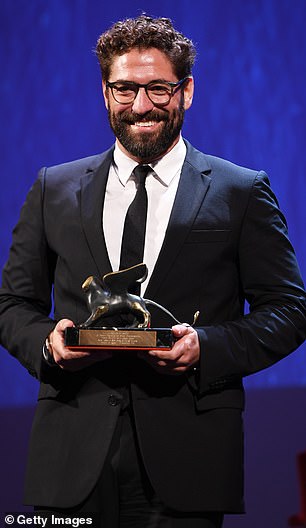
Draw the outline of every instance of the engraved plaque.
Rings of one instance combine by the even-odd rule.
[[[95,328],[86,328],[70,327],[65,330],[65,346],[71,349],[82,348],[93,348],[113,350],[119,349],[136,350],[143,350],[160,349],[167,350],[172,348],[174,341],[171,329],[152,329],[148,328],[134,329],[121,328],[117,329]]]

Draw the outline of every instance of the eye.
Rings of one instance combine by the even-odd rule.
[[[119,85],[114,85],[113,89],[114,89],[117,94],[128,97],[135,94],[136,88],[130,85],[121,84]]]
[[[149,92],[155,95],[165,95],[171,93],[170,87],[161,83],[157,83],[148,86],[148,90],[151,91]]]

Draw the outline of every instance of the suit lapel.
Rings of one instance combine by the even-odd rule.
[[[153,299],[159,287],[162,277],[166,275],[171,268],[191,228],[204,199],[210,184],[211,179],[208,175],[211,171],[209,164],[205,155],[195,149],[187,142],[187,154],[183,166],[179,184],[162,247],[144,296]]]
[[[175,259],[191,228],[195,218],[202,204],[211,181],[209,175],[211,170],[205,155],[193,148],[187,141],[187,154],[183,167],[177,192],[162,247],[152,275],[145,293],[147,297],[154,298],[162,278],[171,268]],[[100,276],[113,270],[108,255],[102,225],[102,212],[106,186],[110,165],[112,161],[113,147],[105,153],[99,166],[95,168],[89,168],[81,181],[81,221],[90,252],[95,262]]]
[[[81,181],[81,219],[83,228],[90,252],[95,262],[100,276],[112,271],[110,261],[108,255],[102,225],[102,212],[106,186],[110,166],[112,159],[113,147],[105,153],[101,164],[96,169],[89,168]]]

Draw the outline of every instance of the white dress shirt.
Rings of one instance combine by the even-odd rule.
[[[178,142],[169,153],[157,162],[149,164],[153,172],[149,173],[146,179],[146,187],[148,198],[148,206],[144,255],[143,262],[148,266],[148,276],[141,288],[142,295],[145,290],[160,252],[176,194],[182,167],[186,154],[186,146],[181,136]],[[106,189],[103,211],[103,229],[108,253],[112,268],[115,272],[119,268],[122,237],[126,212],[136,193],[136,186],[135,179],[132,173],[137,163],[126,155],[116,143],[114,153],[114,162],[110,168]]]

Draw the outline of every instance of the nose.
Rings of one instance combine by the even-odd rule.
[[[135,113],[140,114],[144,114],[150,111],[151,111],[154,106],[154,105],[149,98],[146,93],[145,89],[143,87],[139,88],[139,89],[135,99],[133,103],[132,109]]]

